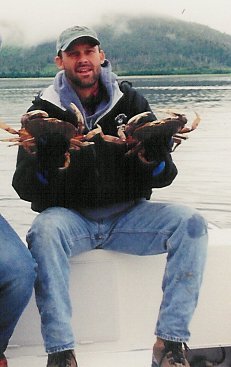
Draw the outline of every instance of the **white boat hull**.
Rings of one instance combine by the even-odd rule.
[[[77,344],[76,350],[80,367],[95,367],[103,365],[108,366],[150,366],[151,350],[155,338],[153,333],[162,295],[161,286],[162,278],[165,265],[165,255],[141,257],[100,250],[95,250],[71,259],[71,275],[70,290],[73,308],[73,328],[76,336]],[[198,306],[191,324],[191,337],[189,345],[192,349],[211,348],[223,346],[229,351],[231,340],[231,246],[230,240],[231,230],[210,229],[209,234],[209,245],[208,258]],[[11,359],[12,367],[15,360],[27,355],[28,362],[31,356],[45,355],[40,329],[40,320],[33,296],[22,316],[11,339],[7,352]],[[30,362],[30,366],[37,366]]]

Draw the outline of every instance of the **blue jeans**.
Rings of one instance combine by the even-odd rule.
[[[0,214],[0,354],[4,352],[18,320],[29,300],[31,296],[34,284],[36,274],[35,269],[36,267],[35,262],[27,248],[23,243],[15,232],[5,219]]]
[[[187,341],[190,335],[188,327],[197,303],[205,263],[207,247],[207,224],[203,217],[195,210],[185,206],[166,203],[158,203],[142,200],[124,212],[106,219],[94,221],[73,210],[57,207],[49,208],[36,217],[28,233],[27,240],[33,256],[38,264],[38,276],[36,284],[36,295],[37,303],[41,316],[42,332],[47,353],[51,353],[74,348],[75,344],[72,329],[70,324],[71,316],[71,305],[68,288],[69,272],[69,257],[97,248],[138,255],[152,255],[167,253],[167,262],[162,286],[163,290],[163,299],[161,305],[155,333],[161,338],[176,341]],[[152,275],[155,276],[155,268]]]

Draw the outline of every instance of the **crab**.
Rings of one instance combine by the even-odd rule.
[[[37,110],[29,112],[23,115],[21,119],[21,128],[17,131],[0,120],[0,128],[12,134],[19,135],[14,138],[1,139],[1,141],[8,141],[23,146],[25,150],[31,154],[36,154],[36,139],[40,136],[47,133],[58,133],[64,136],[70,143],[70,149],[80,150],[81,148],[96,144],[98,136],[105,142],[113,144],[121,145],[125,147],[126,155],[137,154],[144,161],[146,161],[145,154],[144,142],[153,138],[156,142],[163,136],[173,140],[172,152],[181,142],[187,138],[186,134],[196,129],[200,121],[200,116],[196,113],[195,119],[190,127],[186,127],[187,117],[183,114],[171,111],[166,111],[172,116],[164,119],[146,122],[150,120],[151,112],[147,111],[139,114],[133,117],[125,124],[120,124],[117,129],[117,136],[107,135],[104,134],[100,125],[86,134],[84,134],[85,126],[83,116],[77,107],[72,102],[71,107],[75,113],[77,120],[77,127],[68,122],[54,118],[50,118],[45,111]],[[64,165],[65,169],[70,164],[70,153],[66,151],[66,160]]]
[[[81,113],[79,111],[76,106],[72,103],[72,107],[77,117],[78,123],[77,127],[66,121],[61,120],[54,118],[50,118],[46,112],[41,110],[35,110],[27,113],[22,116],[21,121],[21,127],[18,131],[14,129],[2,121],[0,121],[0,128],[12,134],[18,135],[18,137],[1,139],[1,141],[15,143],[12,145],[21,145],[28,153],[33,154],[36,152],[35,142],[37,138],[42,135],[48,133],[58,133],[64,136],[70,143],[70,147],[77,150],[85,146],[90,145],[95,143],[91,142],[88,142],[83,133],[84,125]]]
[[[127,124],[119,126],[118,130],[118,134],[122,139],[126,141],[130,139],[137,140],[138,144],[135,146],[135,150],[142,146],[142,143],[146,140],[154,138],[158,139],[158,137],[165,136],[173,139],[173,143],[172,152],[181,144],[182,140],[185,140],[189,137],[185,134],[189,133],[197,128],[200,122],[200,116],[195,112],[196,116],[191,126],[190,127],[186,126],[187,120],[185,114],[167,110],[166,112],[172,116],[164,119],[151,121],[152,122],[145,122],[146,118],[151,115],[151,112],[144,112],[133,117],[129,120]],[[129,151],[128,154],[134,151],[134,150]]]
[[[28,153],[32,154],[36,153],[36,139],[47,133],[58,133],[64,136],[70,143],[70,149],[78,150],[84,147],[95,144],[94,139],[96,135],[99,135],[107,142],[122,144],[123,143],[123,139],[113,136],[103,134],[101,127],[99,125],[94,129],[85,134],[83,134],[85,127],[83,116],[77,107],[71,102],[71,107],[75,113],[77,120],[77,127],[70,123],[56,118],[50,118],[46,112],[41,110],[36,110],[28,112],[21,117],[21,127],[18,131],[0,120],[0,128],[10,133],[19,136],[1,139],[0,141],[14,143],[13,145],[21,145]]]

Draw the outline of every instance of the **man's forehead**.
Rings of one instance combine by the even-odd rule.
[[[94,42],[91,42],[91,40],[85,38],[83,39],[74,40],[69,46],[66,50],[67,52],[73,50],[73,49],[82,48],[97,48],[98,44],[97,46]]]

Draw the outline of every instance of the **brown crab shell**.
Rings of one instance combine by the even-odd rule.
[[[181,131],[187,121],[186,119],[182,119],[177,117],[173,118],[168,118],[161,120],[156,120],[152,122],[149,122],[141,126],[136,128],[132,135],[133,137],[134,138],[140,141],[143,141],[150,138],[156,135],[154,134],[161,135],[167,127],[170,133],[171,130],[171,135],[173,135]]]
[[[78,132],[76,128],[71,123],[61,120],[59,120],[55,118],[34,118],[36,119],[29,120],[24,123],[24,128],[18,131],[20,136],[24,135],[24,132],[30,135],[35,138],[37,138],[42,135],[45,134],[50,133],[54,134],[55,133],[59,133],[64,136],[67,140],[69,140],[75,136],[76,136]]]

